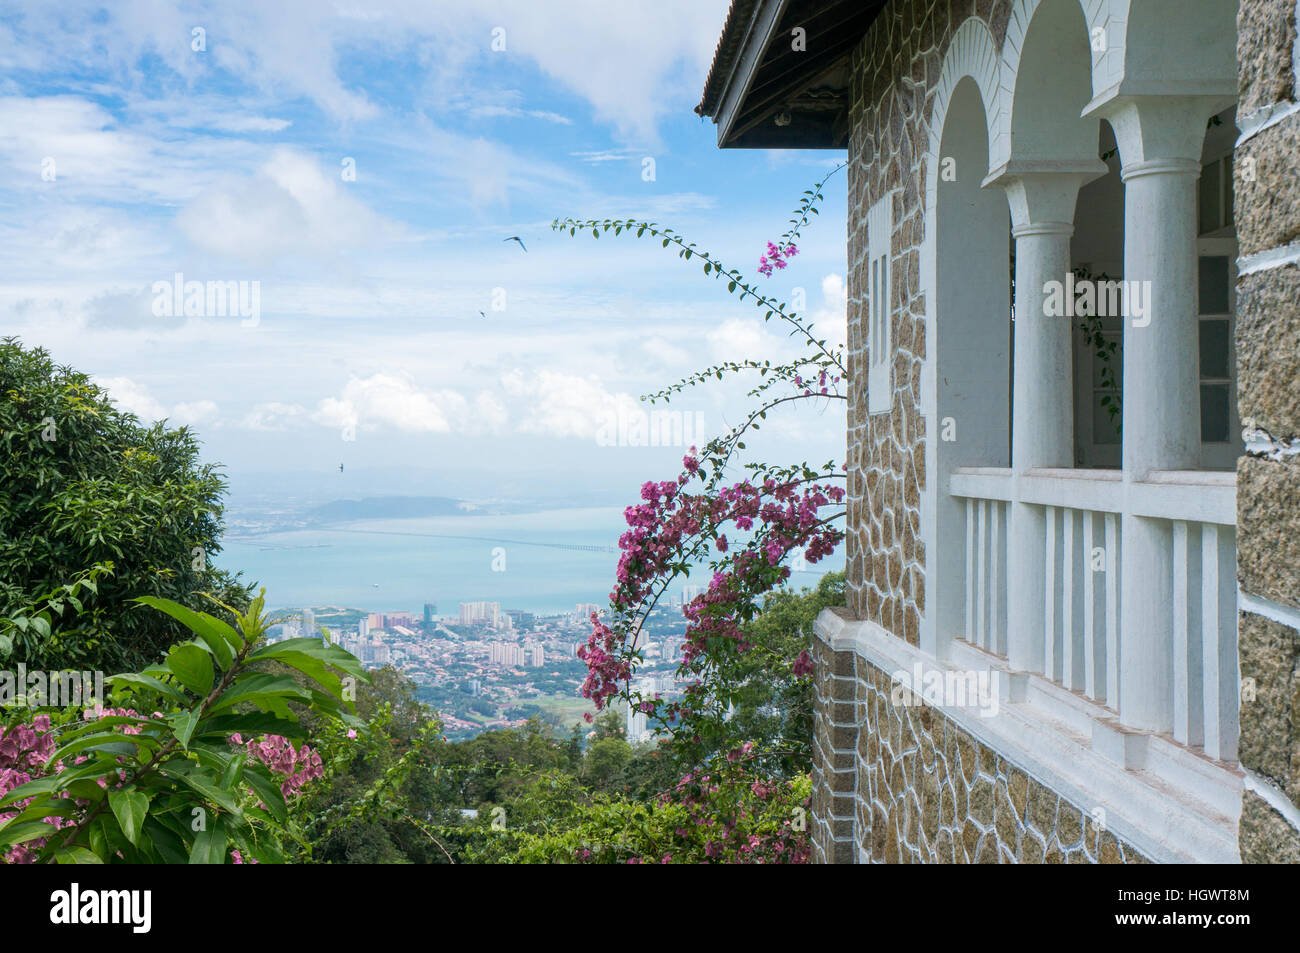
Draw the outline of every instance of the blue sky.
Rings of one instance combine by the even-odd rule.
[[[0,6],[0,166],[0,330],[96,376],[122,404],[145,418],[192,424],[239,491],[310,486],[340,497],[400,492],[470,497],[629,501],[640,481],[673,476],[681,449],[600,446],[600,416],[707,364],[730,358],[794,356],[792,341],[650,240],[556,236],[548,227],[554,217],[653,217],[751,274],[766,240],[779,236],[800,193],[841,158],[832,152],[719,151],[713,126],[693,114],[725,14],[723,0],[656,2],[230,2],[208,5],[129,0],[111,5],[29,3]],[[844,179],[839,175],[794,267],[767,282],[782,299],[801,287],[822,332],[843,339]],[[158,317],[153,287],[179,272],[188,280],[259,282],[260,318],[254,327],[230,316]],[[839,404],[775,419],[753,445],[765,456],[821,462],[844,451],[843,411]],[[710,433],[737,421],[746,406],[741,385],[721,385],[688,395],[676,407],[700,415]],[[502,239],[522,235],[528,251]]]

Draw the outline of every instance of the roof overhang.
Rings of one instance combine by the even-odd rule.
[[[715,120],[719,146],[723,148],[807,148],[844,149],[849,137],[849,56],[888,0],[733,0],[696,113]],[[802,28],[801,44],[796,44],[795,29]]]

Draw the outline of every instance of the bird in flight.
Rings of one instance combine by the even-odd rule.
[[[481,311],[480,312],[480,316],[484,318],[486,317],[485,312]]]
[[[339,473],[344,471],[344,464],[340,463],[339,469]]]
[[[526,252],[527,252],[526,246],[523,241],[519,236],[511,236],[503,240],[503,242],[514,241],[518,242],[521,248]]]

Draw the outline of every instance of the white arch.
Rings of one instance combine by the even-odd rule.
[[[999,98],[1004,107],[1000,112],[996,135],[990,135],[991,166],[998,169],[1010,159],[1012,110],[1016,81],[1027,32],[1042,0],[1015,0],[1008,24],[999,64]],[[1120,81],[1122,71],[1124,20],[1115,18],[1112,12],[1113,0],[1078,0],[1087,28],[1087,41],[1100,34],[1102,42],[1090,43],[1092,63],[1091,76],[1093,97]],[[1128,0],[1119,0],[1126,9]]]
[[[953,95],[960,82],[969,77],[978,88],[990,144],[999,122],[1002,102],[999,89],[999,54],[991,32],[983,21],[971,16],[958,27],[945,54],[929,120],[929,146],[925,158],[925,198],[923,238],[920,253],[921,286],[926,304],[926,354],[923,366],[919,411],[925,420],[926,485],[920,489],[922,538],[935,541],[938,533],[938,506],[939,462],[938,458],[937,377],[938,332],[937,315],[937,241],[936,228],[943,133]],[[922,649],[938,655],[939,647],[938,614],[935,590],[937,548],[927,549],[925,567],[927,605],[921,619],[920,640]],[[990,170],[979,169],[980,180]]]
[[[943,62],[929,124],[930,147],[927,155],[926,208],[928,213],[936,207],[941,143],[945,120],[953,92],[959,82],[966,77],[972,78],[978,86],[988,126],[990,150],[1001,120],[1001,97],[999,87],[999,59],[996,45],[986,24],[975,16],[964,21],[954,34]]]

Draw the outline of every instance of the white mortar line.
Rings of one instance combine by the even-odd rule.
[[[1287,821],[1294,828],[1300,832],[1300,809],[1271,781],[1262,777],[1251,770],[1243,768],[1245,789],[1256,794]]]
[[[1238,277],[1262,271],[1283,267],[1287,265],[1300,263],[1300,242],[1296,242],[1289,245],[1270,249],[1251,255],[1243,256],[1238,259]]]
[[[1246,592],[1238,588],[1238,602],[1239,608],[1264,617],[1300,631],[1300,609],[1285,606]]]
[[[1237,123],[1241,132],[1234,146],[1239,147],[1265,130],[1280,123],[1300,111],[1300,103],[1290,102],[1280,102],[1260,107],[1245,116],[1238,118]]]

